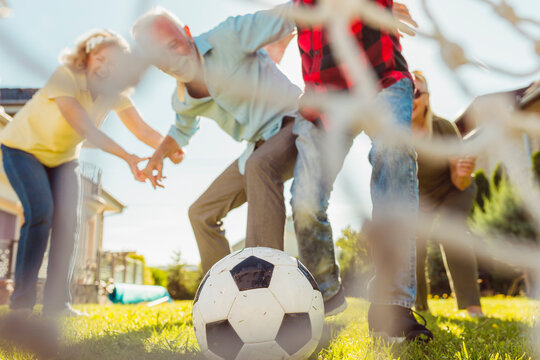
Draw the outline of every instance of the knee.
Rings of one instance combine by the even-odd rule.
[[[256,154],[251,155],[246,162],[245,169],[245,176],[248,180],[252,178],[272,178],[276,175],[267,159],[261,156],[257,156]]]
[[[204,223],[203,211],[199,203],[195,202],[189,207],[188,212],[188,216],[192,225],[200,224]]]
[[[293,216],[296,227],[300,229],[311,228],[321,223],[327,223],[328,219],[327,220],[326,208],[321,204],[319,204],[315,201],[308,201],[304,200],[292,199],[291,201],[291,205],[293,213]]]
[[[25,221],[31,226],[45,225],[49,226],[52,224],[53,214],[54,211],[52,201],[48,202],[36,203],[29,206],[24,213]]]

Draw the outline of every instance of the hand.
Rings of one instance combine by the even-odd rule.
[[[184,160],[185,156],[185,154],[182,149],[180,149],[169,156],[169,158],[174,164],[178,164]]]
[[[315,121],[319,116],[320,118],[320,113],[318,109],[314,108],[315,107],[308,106],[306,99],[306,94],[304,93],[299,99],[298,105],[299,109],[299,113],[301,114],[303,118],[309,121]]]
[[[145,182],[146,178],[142,171],[139,169],[138,164],[142,161],[148,160],[150,158],[141,158],[133,154],[127,154],[124,159],[127,163],[133,175],[136,180],[141,182]]]
[[[143,171],[144,177],[150,180],[153,187],[155,189],[158,187],[164,188],[164,186],[160,183],[164,178],[162,174],[163,166],[163,159],[160,157],[153,156],[148,163]]]
[[[412,27],[417,28],[418,28],[418,24],[416,22],[412,17],[407,6],[404,4],[398,2],[394,2],[392,10],[394,17],[400,21],[401,22]],[[401,37],[403,36],[400,32],[399,35]]]
[[[470,177],[473,173],[475,169],[475,167],[476,157],[469,156],[465,156],[465,157],[458,159],[458,160],[456,164],[456,175],[459,177]]]

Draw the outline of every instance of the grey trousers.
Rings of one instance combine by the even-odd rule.
[[[279,132],[259,146],[247,160],[244,175],[239,172],[238,165],[238,160],[234,161],[210,186],[189,209],[189,217],[199,249],[203,273],[207,272],[216,262],[231,253],[230,245],[225,235],[223,220],[229,212],[247,202],[248,206],[246,241],[246,247],[263,246],[283,250],[284,246],[284,230],[286,218],[286,212],[284,200],[284,182],[292,177],[297,156],[294,136],[292,130],[294,122],[293,118],[287,118]]]
[[[456,297],[459,309],[465,309],[470,306],[480,305],[480,296],[478,284],[478,278],[477,261],[473,249],[467,241],[468,234],[466,233],[459,239],[454,239],[453,244],[448,244],[443,241],[440,242],[440,247],[451,288]],[[458,216],[465,223],[472,207],[476,192],[476,187],[474,183],[462,192],[457,189],[447,194],[441,203],[424,206],[421,196],[420,201],[420,210],[424,216],[431,216],[432,233],[437,231],[435,216],[443,218],[450,212],[454,217]],[[418,236],[417,241],[417,297],[414,306],[419,310],[428,310],[427,298],[429,291],[429,287],[426,277],[426,270],[427,246],[429,238]]]

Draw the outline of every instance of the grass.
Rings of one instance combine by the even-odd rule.
[[[326,321],[323,337],[318,349],[311,359],[449,359],[523,360],[534,358],[531,331],[535,316],[538,311],[538,303],[524,298],[493,297],[483,299],[483,309],[490,318],[474,319],[456,310],[455,301],[450,299],[430,300],[432,314],[425,314],[429,328],[434,332],[435,340],[428,344],[415,344],[391,346],[374,341],[369,337],[366,319],[368,302],[358,299],[348,299],[350,305],[344,313]],[[146,359],[153,360],[176,359],[201,359],[192,326],[191,302],[185,301],[151,308],[143,306],[112,306],[82,305],[76,307],[92,315],[89,319],[67,319],[63,324],[62,351],[59,360],[90,359],[94,360],[127,359],[131,360]],[[18,360],[35,359],[33,355],[19,351],[4,344],[0,349],[0,359]],[[3,307],[0,312],[7,311]]]

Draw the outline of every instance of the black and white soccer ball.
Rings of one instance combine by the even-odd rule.
[[[224,258],[214,265],[201,282],[194,301],[193,310],[193,320],[196,337],[202,352],[207,359],[246,360],[303,359],[308,357],[315,349],[321,337],[324,319],[324,306],[321,293],[313,277],[298,260],[281,251],[263,247],[256,247],[238,251]]]

